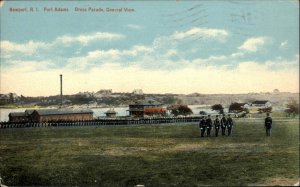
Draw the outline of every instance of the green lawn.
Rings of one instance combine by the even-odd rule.
[[[198,126],[193,124],[146,125],[134,126],[118,126],[55,128],[7,129],[0,129],[0,172],[4,185],[79,185],[84,186],[88,185],[103,186],[133,186],[137,184],[143,184],[147,186],[188,186],[221,185],[291,185],[299,181],[299,123],[298,118],[287,122],[275,120],[271,137],[266,137],[263,125],[256,121],[244,120],[236,121],[232,137],[210,137],[200,138]]]

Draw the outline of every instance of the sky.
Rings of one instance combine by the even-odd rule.
[[[256,92],[271,92],[275,89],[290,92],[299,92],[299,1],[293,0],[256,0],[182,1],[159,1],[6,1],[1,3],[1,75],[0,93],[7,93],[12,92],[26,96],[45,96],[60,94],[59,75],[63,73],[63,94],[72,94],[86,91],[95,92],[101,89],[111,89],[115,92],[131,92],[135,89],[141,89],[146,93],[168,93],[187,94],[196,92],[206,94],[226,93],[230,94]],[[58,7],[68,11],[57,11]]]

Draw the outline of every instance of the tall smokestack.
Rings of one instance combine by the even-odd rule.
[[[62,93],[63,95],[62,90],[63,92],[62,87],[62,74],[60,74],[60,107],[62,107],[63,102],[63,100]]]

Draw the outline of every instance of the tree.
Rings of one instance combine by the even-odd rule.
[[[9,93],[9,101],[10,103],[14,103],[14,98],[13,93]]]
[[[172,109],[171,112],[172,114],[176,116],[180,115],[184,115],[185,116],[189,115],[193,113],[191,109],[186,105],[180,105],[177,107]]]
[[[242,107],[243,105],[239,103],[234,102],[236,103],[231,103],[231,105],[229,107],[229,112],[233,112],[238,113],[244,111],[244,108]]]
[[[290,116],[291,115],[293,115],[295,118],[296,114],[299,114],[299,102],[298,104],[295,100],[291,100],[286,106],[288,108],[284,111]]]
[[[240,103],[238,103],[234,102],[236,103],[231,103],[231,105],[229,107],[229,112],[239,113],[242,112],[249,113],[249,109],[243,107],[244,104]]]
[[[208,114],[204,111],[200,111],[199,114],[202,115],[206,115]]]
[[[212,104],[211,109],[219,112],[219,114],[224,114],[224,109],[222,105],[220,104],[216,104],[214,105],[213,106]]]

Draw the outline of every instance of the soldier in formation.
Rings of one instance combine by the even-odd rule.
[[[228,136],[231,136],[232,132],[233,125],[233,121],[231,117],[230,118],[230,114],[228,114],[227,123],[227,128]]]
[[[226,128],[227,130],[227,135],[230,136],[231,136],[232,132],[233,124],[234,126],[233,120],[230,115],[229,113],[227,119],[224,113],[223,116],[220,120],[219,117],[219,115],[216,115],[216,118],[213,122],[210,116],[209,114],[207,117],[201,117],[199,124],[199,126],[201,133],[201,137],[204,137],[206,131],[207,136],[210,137],[211,133],[212,128],[213,130],[213,124],[214,126],[215,132],[215,136],[218,138],[220,126],[221,128],[222,136],[225,136],[226,134]]]
[[[200,131],[201,133],[201,137],[204,137],[205,132],[206,128],[206,119],[203,117],[201,117],[199,124]]]
[[[227,120],[225,116],[225,114],[223,114],[223,116],[221,120],[221,124],[222,136],[225,136],[225,132],[227,127]]]
[[[220,124],[219,115],[216,115],[216,119],[214,121],[215,135],[217,138],[218,136],[219,130],[220,128]]]
[[[271,134],[272,123],[272,119],[269,115],[269,113],[267,113],[267,117],[265,118],[265,122],[266,136],[270,136]]]
[[[207,134],[208,137],[210,137],[210,135],[212,127],[212,121],[210,117],[210,115],[208,115],[208,118],[206,120]]]

